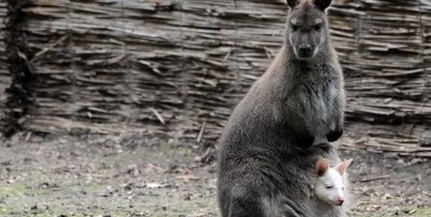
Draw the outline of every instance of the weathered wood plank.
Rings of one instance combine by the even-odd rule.
[[[210,1],[190,0],[175,1],[171,0],[94,0],[90,2],[71,0],[52,1],[44,0],[34,0],[22,9],[29,17],[24,29],[29,50],[29,64],[38,78],[33,88],[34,103],[22,125],[25,129],[51,133],[76,132],[120,133],[128,130],[176,137],[191,141],[198,139],[203,143],[213,145],[232,109],[252,84],[266,69],[283,41],[285,15],[287,8],[283,0],[249,0],[245,1],[223,0]],[[431,137],[427,132],[431,124],[431,105],[428,99],[430,90],[431,32],[431,6],[428,1],[336,0],[329,10],[332,38],[344,70],[348,96],[347,113],[347,128],[362,138],[369,138],[370,142],[346,142],[342,147],[349,148],[363,147],[382,151],[400,151],[404,153],[420,153],[424,156],[431,155],[429,149],[419,145]],[[412,130],[404,132],[402,137],[393,134],[395,129],[402,129],[414,126]],[[357,130],[362,127],[366,127],[365,131]],[[0,3],[0,17],[3,10]]]

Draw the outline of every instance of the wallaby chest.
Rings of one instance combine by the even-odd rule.
[[[301,69],[301,70],[293,82],[293,87],[290,97],[293,101],[294,111],[297,111],[300,118],[307,127],[315,136],[315,143],[326,142],[326,134],[331,130],[335,128],[335,122],[339,113],[337,107],[338,106],[337,101],[340,94],[340,87],[336,70],[328,65],[319,66]]]

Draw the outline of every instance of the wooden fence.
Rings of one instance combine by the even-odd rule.
[[[12,0],[0,4],[1,19],[10,24],[0,37],[0,52],[7,53],[0,58],[0,91],[8,90],[0,99],[0,105],[5,108],[4,131],[9,134],[19,129],[48,133],[112,133],[137,132],[150,135],[164,136],[213,145],[232,109],[252,84],[265,70],[281,45],[287,8],[284,0],[216,0],[212,1],[192,0],[88,0]],[[332,37],[343,66],[348,94],[346,133],[343,148],[365,148],[375,151],[390,151],[431,157],[431,105],[429,101],[431,60],[431,2],[426,0],[335,0],[329,10]],[[25,19],[10,21],[13,14],[25,15]],[[13,8],[9,7],[9,15],[5,16],[5,8],[15,3]]]

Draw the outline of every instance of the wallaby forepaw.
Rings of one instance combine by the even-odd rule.
[[[299,146],[304,149],[311,147],[313,145],[315,138],[312,136],[308,137],[306,137],[301,139],[299,142]]]
[[[341,128],[339,129],[337,129],[329,132],[326,136],[326,137],[329,142],[333,142],[338,140],[341,137],[343,133],[343,129]]]

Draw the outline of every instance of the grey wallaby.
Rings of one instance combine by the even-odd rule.
[[[252,87],[233,112],[219,140],[218,200],[223,217],[314,217],[319,216],[319,208],[316,204],[312,189],[316,180],[315,164],[322,157],[328,158],[331,164],[340,163],[336,145],[330,142],[338,140],[343,132],[344,108],[345,101],[342,72],[335,51],[331,45],[329,30],[325,9],[330,5],[331,0],[287,0],[290,9],[287,20],[285,42],[266,72]]]

